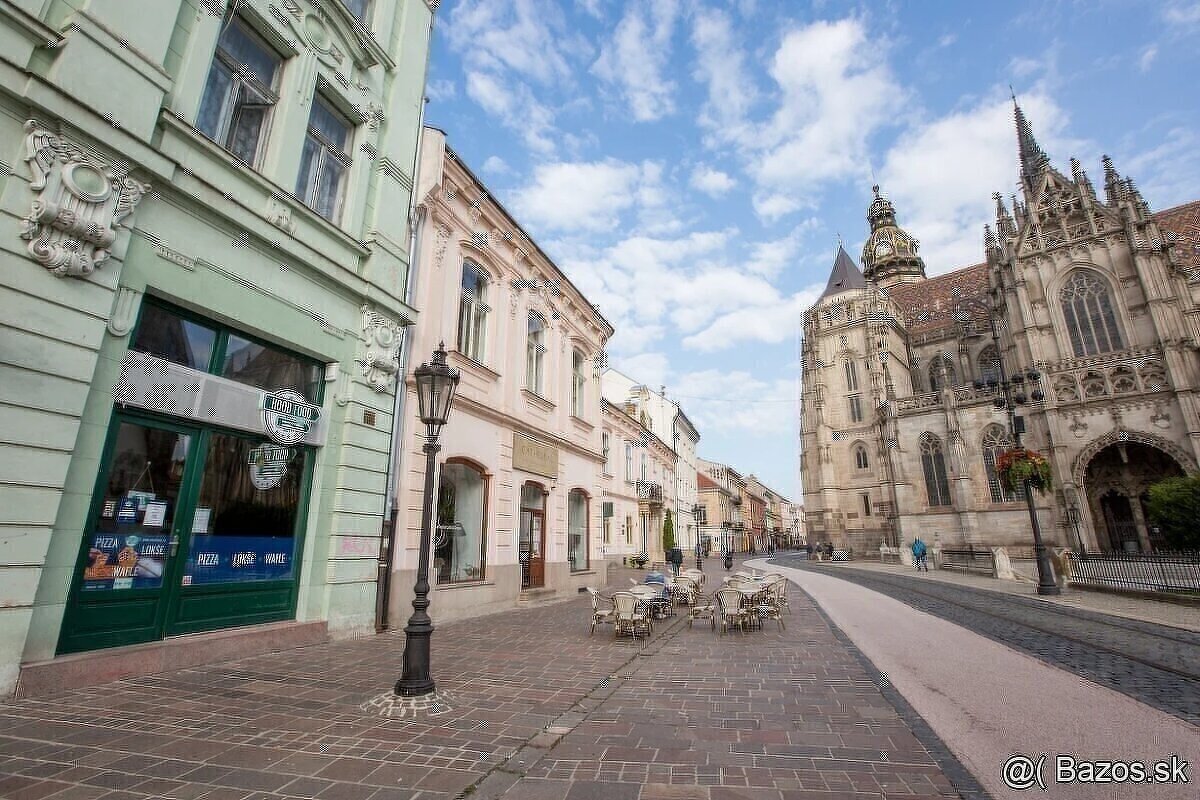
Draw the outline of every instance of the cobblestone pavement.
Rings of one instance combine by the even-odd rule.
[[[444,624],[433,635],[433,663],[441,704],[408,718],[386,717],[362,709],[395,682],[404,641],[399,633],[319,645],[0,705],[0,797],[10,800],[150,800],[271,800],[281,798],[381,800],[450,800],[454,798],[661,800],[668,798],[783,800],[980,797],[977,785],[916,715],[806,596],[795,591],[787,627],[718,637],[704,624],[689,629],[682,614],[659,623],[648,644],[614,640],[608,629],[587,635],[590,606],[585,598]]]
[[[817,570],[885,594],[913,607],[955,623],[1001,643],[1020,650],[1194,724],[1200,724],[1200,633],[1092,612],[1003,593],[982,590],[940,581],[924,581],[921,575],[896,575],[838,565],[814,563],[783,557],[778,562],[796,568]]]

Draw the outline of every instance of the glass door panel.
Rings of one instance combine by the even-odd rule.
[[[168,587],[176,535],[188,514],[185,476],[194,437],[183,431],[121,419],[110,442],[108,457],[103,461],[90,523],[85,533],[60,644],[60,653],[153,640],[160,636],[164,612],[162,596]]]

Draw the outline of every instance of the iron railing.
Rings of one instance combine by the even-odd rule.
[[[653,482],[639,480],[636,483],[636,488],[638,499],[644,501],[661,504],[663,496],[663,488],[661,484]]]
[[[940,552],[940,569],[957,569],[990,575],[994,577],[996,573],[994,552],[988,548],[976,548],[969,546],[965,548],[943,548]]]
[[[1073,553],[1067,553],[1071,584],[1132,591],[1200,594],[1200,551],[1159,551],[1152,554],[1113,553],[1090,553],[1085,556]]]

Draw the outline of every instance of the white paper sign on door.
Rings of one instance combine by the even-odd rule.
[[[168,503],[159,501],[152,501],[147,503],[142,522],[144,527],[162,528],[164,523]]]

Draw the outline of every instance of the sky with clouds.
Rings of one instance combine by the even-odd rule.
[[[787,1],[449,0],[438,11],[428,85],[427,123],[446,131],[450,145],[618,331],[608,346],[612,365],[680,402],[701,433],[700,455],[727,462],[799,501],[797,408],[799,319],[825,285],[840,236],[856,262],[869,229],[864,216],[875,181],[897,206],[899,223],[918,238],[931,276],[980,262],[993,191],[1015,192],[1017,171],[1010,84],[1054,163],[1065,171],[1069,156],[1078,157],[1096,180],[1101,154],[1110,154],[1119,170],[1135,179],[1156,211],[1200,197],[1200,90],[1194,77],[1200,64],[1200,0],[1011,0],[1005,3]]]

